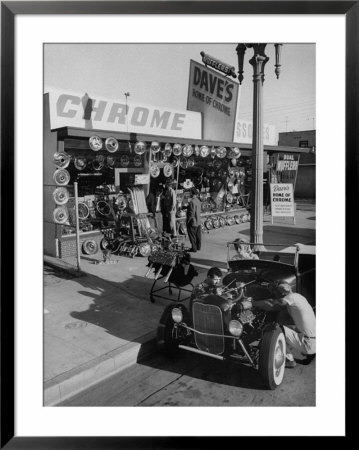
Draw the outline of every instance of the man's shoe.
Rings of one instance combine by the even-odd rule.
[[[312,361],[315,358],[316,354],[310,354],[312,355],[307,355],[305,359],[301,360],[301,363],[304,365],[309,365]]]
[[[196,253],[197,251],[198,250],[191,249],[187,250],[192,253]]]
[[[294,360],[290,360],[286,359],[285,366],[287,368],[292,368],[296,367],[296,362]]]

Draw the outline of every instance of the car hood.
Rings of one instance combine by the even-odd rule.
[[[261,297],[268,294],[266,285],[273,283],[286,282],[295,287],[296,274],[295,267],[290,265],[277,262],[258,260],[241,260],[233,262],[236,263],[231,267],[233,271],[224,277],[223,282],[224,285],[231,285],[230,284],[234,278],[238,282],[242,282],[246,284],[252,282],[246,289],[247,295],[257,295]]]

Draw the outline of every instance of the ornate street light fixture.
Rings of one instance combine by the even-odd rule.
[[[253,81],[254,85],[253,98],[253,132],[252,155],[252,181],[251,204],[250,241],[256,244],[255,249],[260,250],[263,246],[263,139],[262,135],[263,125],[263,109],[262,102],[263,94],[262,90],[264,81],[264,68],[269,59],[265,54],[265,49],[267,44],[260,43],[256,44],[238,44],[236,50],[238,57],[238,75],[239,83],[242,85],[244,69],[244,56],[247,48],[252,48],[254,52],[253,57],[248,61],[253,67]],[[275,48],[275,73],[278,80],[281,68],[280,57],[282,44],[274,44]]]

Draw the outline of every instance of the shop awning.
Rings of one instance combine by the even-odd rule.
[[[243,156],[250,156],[252,152],[252,144],[244,144],[220,141],[213,141],[194,139],[178,138],[145,134],[130,133],[116,132],[104,130],[78,128],[72,127],[63,127],[63,128],[51,130],[58,133],[58,139],[73,138],[88,138],[95,134],[102,138],[106,138],[112,136],[118,140],[135,142],[138,141],[144,141],[148,142],[153,141],[167,142],[171,144],[178,143],[182,144],[203,145],[219,147],[219,146],[230,147],[238,147],[241,149]],[[264,151],[271,153],[281,152],[292,153],[309,153],[310,149],[306,148],[283,146],[264,145]]]

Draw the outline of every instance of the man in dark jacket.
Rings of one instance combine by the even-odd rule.
[[[173,188],[174,181],[171,179],[167,179],[162,197],[161,208],[163,219],[163,231],[169,234],[173,237],[177,236],[176,219],[176,192]]]
[[[163,190],[160,184],[157,188],[152,189],[146,199],[146,204],[149,212],[153,214],[153,224],[154,228],[156,228],[158,232],[162,232],[162,222],[161,205],[161,201]]]
[[[191,192],[192,196],[192,200],[190,202],[187,209],[187,215],[186,222],[188,235],[191,243],[192,247],[189,251],[194,252],[201,250],[201,220],[200,216],[201,210],[201,203],[198,197],[199,193],[196,188],[192,188]]]

